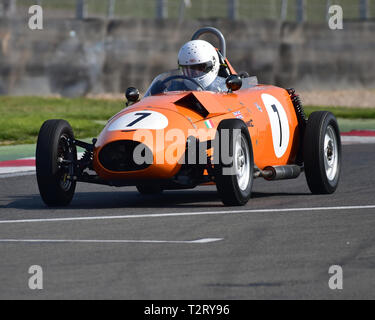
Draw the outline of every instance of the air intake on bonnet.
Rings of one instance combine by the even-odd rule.
[[[188,108],[198,113],[204,117],[207,117],[209,113],[195,96],[193,93],[191,93],[176,101],[174,104],[187,108]]]
[[[103,167],[109,170],[118,172],[131,171],[135,171],[145,169],[150,166],[153,158],[151,150],[145,145],[135,141],[129,140],[123,140],[119,141],[113,142],[107,145],[100,151],[99,156],[99,160]],[[140,158],[146,160],[141,164],[135,163],[135,157],[137,157],[137,153]],[[135,148],[141,144],[141,148],[136,149],[141,152],[134,153]]]

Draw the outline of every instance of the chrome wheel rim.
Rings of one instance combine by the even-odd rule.
[[[237,138],[235,146],[235,154],[234,152],[235,160],[235,167],[237,180],[239,188],[243,191],[247,190],[250,180],[250,156],[249,147],[245,137],[241,133]]]
[[[332,126],[328,126],[326,132],[324,140],[324,162],[327,179],[332,182],[335,178],[338,170],[338,164],[339,158],[338,151],[338,147],[336,135],[334,128]]]

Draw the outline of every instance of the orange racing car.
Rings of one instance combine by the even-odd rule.
[[[314,112],[306,119],[300,99],[293,89],[285,89],[269,85],[259,85],[255,76],[251,77],[245,72],[237,73],[227,59],[225,39],[218,29],[207,27],[198,30],[181,49],[178,56],[178,69],[157,76],[141,100],[137,89],[131,87],[126,91],[127,107],[111,118],[97,139],[93,139],[92,144],[75,139],[69,123],[63,120],[48,120],[42,126],[39,133],[36,152],[36,168],[38,185],[42,199],[49,206],[67,206],[72,200],[77,182],[95,183],[113,186],[136,186],[141,194],[155,194],[166,190],[194,188],[199,185],[216,185],[220,197],[225,205],[245,205],[250,198],[254,178],[262,177],[268,180],[295,179],[304,171],[310,191],[315,194],[327,194],[335,192],[339,180],[341,165],[341,145],[339,128],[334,115],[328,112]],[[207,33],[217,36],[221,47],[217,50],[209,43],[198,38]],[[84,153],[78,160],[77,147],[85,149]]]

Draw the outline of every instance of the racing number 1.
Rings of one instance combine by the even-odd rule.
[[[151,113],[135,113],[135,116],[139,116],[138,118],[127,125],[126,127],[130,127],[134,125],[140,121],[151,115]]]
[[[271,105],[271,106],[273,110],[273,111],[277,113],[279,122],[280,130],[280,148],[282,145],[282,128],[280,115],[278,110],[275,104]]]
[[[261,95],[265,107],[267,111],[270,123],[272,136],[273,147],[277,158],[281,158],[287,150],[289,144],[290,134],[289,123],[288,116],[282,104],[274,96],[265,93]]]

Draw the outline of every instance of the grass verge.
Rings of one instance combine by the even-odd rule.
[[[102,100],[79,98],[75,99],[57,98],[29,97],[0,97],[0,145],[24,144],[35,143],[40,127],[45,120],[52,119],[64,119],[70,122],[78,139],[97,136],[103,127],[100,121],[104,121],[110,118],[124,107],[124,101]]]
[[[75,99],[34,97],[0,97],[0,145],[30,144],[36,142],[38,133],[41,126],[44,121],[50,119],[64,119],[70,122],[77,138],[82,139],[97,136],[103,127],[103,122],[110,118],[124,107],[124,101],[118,100],[107,100],[79,98]],[[338,118],[349,119],[375,119],[375,108],[372,109],[337,107],[306,106],[305,109],[307,115],[311,114],[313,111],[326,110],[333,112]]]
[[[337,118],[348,119],[375,119],[375,108],[359,108],[345,107],[341,107],[315,106],[308,106],[304,107],[306,115],[309,116],[312,112],[317,111],[329,111],[333,113]]]

